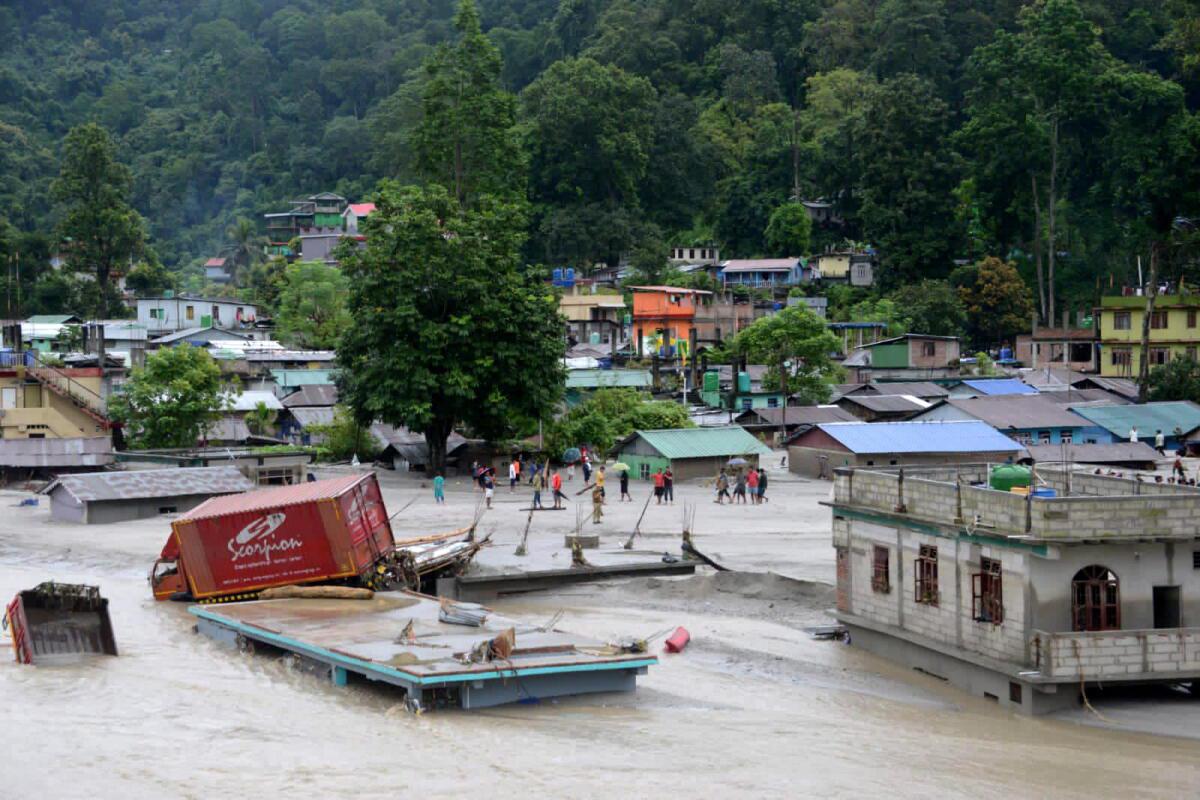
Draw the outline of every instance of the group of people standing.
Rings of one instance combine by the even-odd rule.
[[[721,469],[716,480],[716,504],[723,504],[727,500],[732,504],[761,504],[768,501],[766,494],[768,479],[766,469],[750,466],[746,470],[738,469],[731,472],[725,468]]]
[[[661,504],[665,502],[672,505],[674,497],[673,493],[674,475],[669,466],[665,470],[658,468],[652,476],[656,500],[656,504]]]

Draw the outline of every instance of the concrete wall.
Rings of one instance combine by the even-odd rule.
[[[1177,675],[1181,673],[1200,673],[1200,628],[1165,631],[1144,630],[1074,633],[1050,633],[1038,630],[1034,632],[1040,651],[1040,669],[1044,675],[1061,678],[1082,678],[1087,681],[1122,679]]]
[[[183,496],[92,502],[88,502],[84,521],[89,524],[107,524],[136,519],[151,518],[159,515],[161,508],[173,507],[176,513],[183,513],[197,506],[208,499],[210,495]]]
[[[1054,549],[1053,558],[1037,559],[1033,566],[1033,626],[1047,631],[1068,631],[1072,630],[1071,609],[1071,584],[1078,571],[1090,565],[1105,566],[1117,576],[1119,583],[1119,598],[1122,629],[1148,629],[1154,627],[1153,590],[1154,586],[1179,586],[1182,626],[1200,626],[1200,571],[1192,568],[1193,550],[1200,549],[1199,542],[1128,542],[1103,545],[1065,546]]]
[[[1030,555],[1001,545],[976,544],[962,539],[952,539],[898,526],[885,525],[859,520],[836,520],[845,530],[841,537],[849,543],[848,588],[839,575],[839,590],[848,590],[851,613],[945,644],[1017,666],[1026,662],[1027,594]],[[972,604],[972,575],[980,571],[980,557],[992,558],[1001,562],[1003,617],[1001,624],[974,620]],[[917,602],[914,583],[915,565],[922,544],[938,548],[938,605]],[[874,546],[885,546],[889,553],[889,588],[885,593],[872,586]]]

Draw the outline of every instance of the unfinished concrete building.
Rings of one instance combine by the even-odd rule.
[[[853,644],[928,673],[1021,712],[1036,714],[1076,705],[1082,691],[1123,684],[1162,683],[1200,685],[1200,627],[1193,627],[1200,618],[1200,493],[1196,489],[1063,471],[1040,471],[1036,483],[1047,496],[1023,495],[987,488],[987,466],[837,469],[832,507],[833,541],[837,554],[837,617],[849,630]]]

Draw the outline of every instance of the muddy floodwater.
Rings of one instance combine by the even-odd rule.
[[[828,621],[833,565],[824,500],[829,485],[778,477],[769,506],[758,509],[717,507],[703,487],[680,487],[676,507],[649,507],[636,548],[646,557],[677,548],[685,501],[695,503],[697,543],[741,573],[699,572],[691,579],[647,578],[519,596],[495,604],[508,613],[542,620],[563,609],[561,628],[603,639],[687,626],[693,643],[682,655],[663,655],[634,692],[468,711],[408,714],[397,690],[358,684],[338,689],[269,657],[238,654],[195,634],[185,605],[153,601],[145,576],[169,529],[164,519],[89,527],[51,522],[46,506],[17,508],[22,492],[0,492],[0,598],[48,579],[98,584],[109,599],[120,656],[55,667],[17,666],[6,653],[0,664],[0,728],[5,738],[1,798],[492,797],[517,791],[528,797],[1081,797],[1195,797],[1200,795],[1200,740],[1200,701],[1098,704],[1110,727],[1086,713],[1047,720],[1017,716],[846,645],[811,640],[802,627]],[[393,509],[418,498],[396,521],[398,536],[446,530],[472,521],[475,496],[463,482],[450,481],[446,508],[436,508],[419,482],[386,475],[384,496]],[[508,569],[525,521],[528,492],[509,495],[504,486],[480,526],[497,543],[482,556],[479,570]],[[575,526],[575,512],[535,514],[528,558],[544,568],[568,564],[561,535]],[[613,559],[641,510],[641,502],[611,505],[605,522],[595,528]],[[1165,729],[1175,736],[1138,732]]]

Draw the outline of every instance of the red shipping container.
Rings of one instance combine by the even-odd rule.
[[[186,589],[192,598],[197,599],[258,591],[267,587],[360,577],[394,552],[393,533],[374,474],[351,476],[212,498],[178,519],[152,576],[156,598],[165,599]]]

